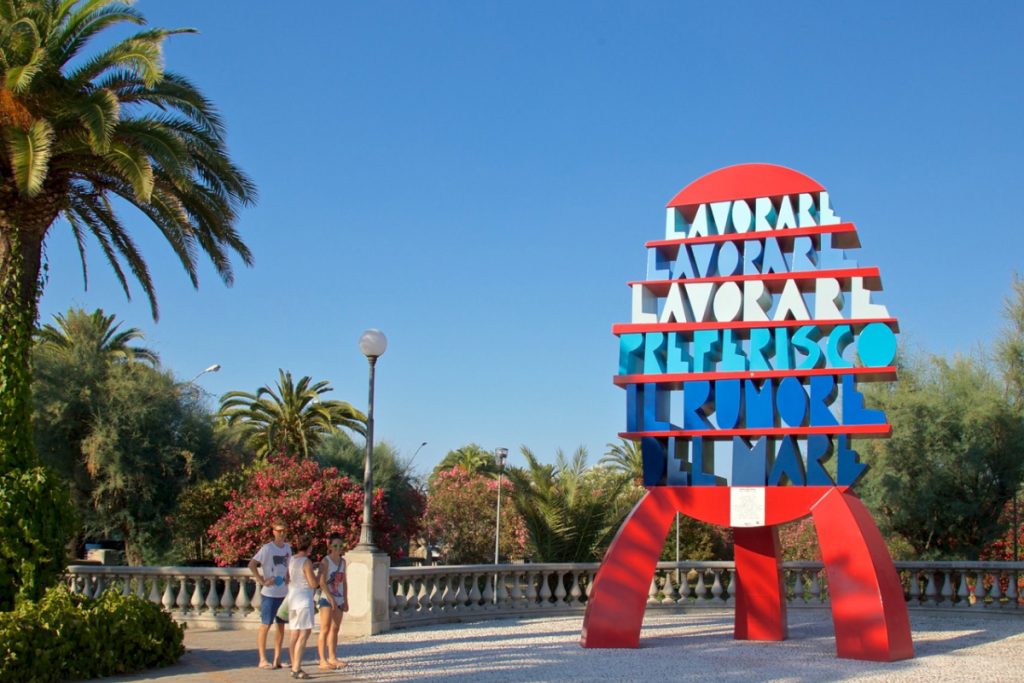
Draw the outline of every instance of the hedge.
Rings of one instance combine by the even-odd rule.
[[[184,653],[184,627],[177,624],[157,605],[135,596],[125,596],[111,590],[95,600],[71,593],[64,585],[50,589],[39,602],[23,601],[11,612],[0,612],[0,681],[16,681],[29,683],[85,679],[126,673],[174,664]]]

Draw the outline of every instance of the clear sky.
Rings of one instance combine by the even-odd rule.
[[[257,262],[226,289],[206,264],[197,293],[157,231],[136,214],[129,219],[154,275],[162,318],[154,324],[140,291],[129,304],[97,250],[92,249],[87,292],[67,225],[56,225],[48,240],[49,282],[40,306],[42,321],[72,306],[103,308],[146,333],[148,343],[183,380],[217,361],[224,369],[199,381],[213,396],[274,382],[279,368],[333,382],[336,396],[365,409],[367,368],[356,342],[363,329],[378,326],[390,340],[377,372],[376,432],[408,456],[427,440],[414,465],[427,472],[448,450],[473,441],[490,448],[529,446],[546,461],[583,443],[595,462],[625,424],[625,396],[611,381],[617,367],[617,343],[610,326],[630,319],[629,281],[644,278],[645,241],[662,237],[665,203],[686,183],[719,167],[753,161],[787,165],[823,183],[842,219],[856,222],[863,247],[854,256],[881,269],[885,292],[874,296],[901,320],[902,340],[936,353],[969,352],[999,332],[1003,300],[1024,246],[1019,219],[1024,151],[1024,65],[1018,33],[1024,19],[1021,3],[879,2],[328,2],[283,3],[266,0],[143,0],[137,5],[157,27],[197,27],[201,34],[174,37],[166,47],[167,68],[189,75],[218,104],[227,122],[231,152],[259,186],[260,202],[242,215],[240,229]]]

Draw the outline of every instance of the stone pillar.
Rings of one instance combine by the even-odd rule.
[[[345,554],[349,610],[342,620],[341,635],[345,637],[358,637],[372,635],[389,630],[389,581],[390,559],[386,553],[375,551],[370,552],[357,548]]]

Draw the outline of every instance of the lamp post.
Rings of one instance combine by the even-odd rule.
[[[218,372],[221,368],[221,364],[215,363],[200,372],[194,377],[185,384],[192,384],[198,380],[202,375],[209,373],[213,373]]]
[[[372,462],[374,417],[373,419],[374,400],[375,365],[378,359],[385,351],[387,347],[387,340],[385,335],[377,329],[367,329],[361,336],[359,340],[359,347],[361,351],[367,358],[369,365],[369,384],[365,459],[364,468],[364,492],[363,519],[359,542],[355,549],[372,552],[376,550],[372,537],[371,516],[372,484]]]
[[[496,566],[499,562],[500,516],[501,504],[502,477],[504,468],[508,455],[508,448],[497,448],[495,451],[495,456],[499,469],[498,487],[497,494],[495,546],[494,562]],[[497,590],[498,578],[498,574],[495,572],[495,579],[493,601],[496,605],[498,597]]]

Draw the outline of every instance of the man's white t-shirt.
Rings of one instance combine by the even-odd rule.
[[[277,598],[285,598],[288,592],[287,580],[288,576],[288,564],[292,554],[290,545],[286,543],[279,547],[273,542],[268,542],[251,558],[260,564],[260,571],[265,579],[274,578],[274,585],[262,587],[261,594],[266,597]]]

